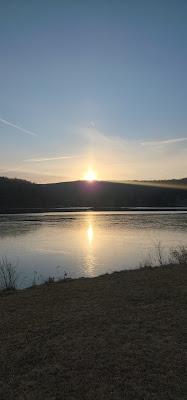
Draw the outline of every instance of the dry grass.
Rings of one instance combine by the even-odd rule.
[[[92,279],[82,279],[40,286],[0,297],[0,400],[56,400],[60,399],[67,400],[79,399],[84,400],[184,400],[185,396],[185,333],[187,269],[183,265],[116,273]]]
[[[6,257],[0,260],[0,290],[8,290],[13,291],[11,290],[16,290],[18,283],[19,278],[18,269],[18,265],[17,264],[13,265],[8,261]]]

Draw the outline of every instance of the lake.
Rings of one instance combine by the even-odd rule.
[[[13,263],[17,263],[22,277],[22,286],[27,286],[31,284],[35,275],[35,280],[41,281],[49,276],[64,277],[64,271],[73,278],[84,276],[90,277],[123,269],[131,269],[137,267],[155,253],[155,247],[160,241],[166,254],[168,249],[179,244],[187,244],[187,213],[173,212],[91,212],[69,212],[38,214],[0,215],[0,257],[5,257]]]

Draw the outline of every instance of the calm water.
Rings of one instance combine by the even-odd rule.
[[[71,277],[88,276],[94,276],[117,270],[135,268],[142,261],[149,257],[149,254],[154,252],[155,245],[160,240],[166,250],[174,245],[187,243],[187,213],[158,213],[102,212],[88,212],[84,213],[56,213],[13,215],[0,215],[0,256],[6,256],[10,261],[19,263],[19,268],[22,272],[22,276],[27,276],[24,280],[24,286],[30,285],[35,271],[37,271],[37,276],[44,279],[50,275],[57,277],[63,276],[65,270]]]

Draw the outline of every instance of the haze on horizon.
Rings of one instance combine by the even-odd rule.
[[[1,55],[0,78],[0,175],[29,179],[36,182],[53,182],[83,179],[89,170],[93,170],[99,180],[159,179],[182,178],[187,176],[187,48],[186,44],[187,30],[187,2],[183,0],[134,0],[88,1],[74,0],[53,1],[44,0],[28,2],[20,0],[16,1],[1,2],[0,23],[0,47]]]

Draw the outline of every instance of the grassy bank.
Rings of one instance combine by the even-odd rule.
[[[41,400],[65,399],[98,400],[131,400],[135,399],[148,400],[185,399],[185,325],[187,294],[186,286],[187,280],[187,268],[183,266],[173,266],[121,272],[90,279],[82,279],[40,286],[0,297],[0,400]]]

